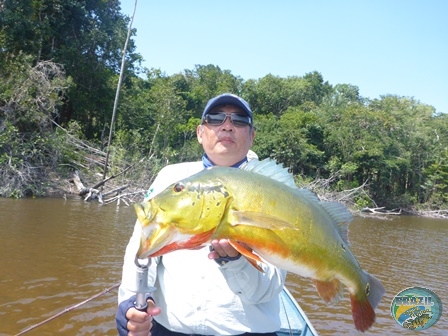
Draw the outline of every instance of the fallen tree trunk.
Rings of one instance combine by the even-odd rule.
[[[70,182],[74,184],[78,191],[78,195],[82,197],[86,196],[87,195],[84,200],[88,201],[89,200],[98,199],[102,204],[102,198],[101,191],[95,188],[89,188],[85,187],[81,180],[80,176],[78,171],[75,171],[71,180],[70,178]]]
[[[401,215],[402,211],[403,210],[399,209],[386,210],[385,207],[371,208],[366,207],[361,210],[363,212],[368,212],[373,214],[382,215]]]
[[[72,178],[69,181],[74,184],[78,192],[78,195],[84,198],[85,201],[97,200],[103,204],[103,198],[112,195],[116,195],[111,199],[106,200],[106,205],[116,200],[118,201],[123,200],[127,204],[126,200],[119,195],[124,190],[128,188],[128,184],[113,188],[113,189],[106,192],[102,192],[102,187],[109,181],[114,178],[124,173],[135,165],[131,165],[117,174],[111,176],[99,182],[92,187],[85,187],[82,181],[78,171],[75,171]],[[139,194],[144,192],[141,191],[128,193],[122,197]]]

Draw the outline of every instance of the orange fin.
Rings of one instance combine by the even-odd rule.
[[[230,240],[229,241],[230,245],[234,248],[246,258],[251,265],[255,267],[259,271],[264,273],[264,270],[259,266],[257,262],[263,263],[261,262],[263,262],[259,256],[255,254],[244,246],[237,242]]]
[[[342,298],[343,294],[343,290],[342,283],[337,279],[335,278],[329,281],[320,281],[316,279],[312,279],[313,283],[316,288],[319,295],[327,304],[332,303],[336,303]]]
[[[356,329],[363,332],[370,328],[375,321],[375,314],[374,310],[378,305],[381,299],[385,292],[384,288],[380,281],[370,274],[366,272],[364,272],[366,279],[366,286],[363,295],[359,295],[351,294],[350,298],[351,302],[352,315]]]
[[[362,332],[366,331],[372,326],[375,321],[375,313],[373,309],[368,300],[357,300],[355,295],[351,294],[350,297],[351,301],[352,315],[355,326],[356,329]]]

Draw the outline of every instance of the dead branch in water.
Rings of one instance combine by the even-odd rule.
[[[332,202],[340,202],[344,204],[349,208],[352,209],[356,208],[356,199],[362,198],[368,200],[376,207],[377,207],[376,203],[370,197],[367,190],[368,185],[366,180],[361,186],[355,188],[341,191],[331,191],[331,185],[337,181],[340,177],[339,171],[327,178],[328,179],[319,178],[308,184],[303,187],[314,192],[321,201]]]
[[[396,209],[388,210],[384,208],[386,207],[368,208],[367,207],[360,210],[363,212],[367,212],[372,214],[381,215],[401,215],[402,213],[402,209]]]
[[[85,198],[83,199],[86,201],[98,200],[100,203],[109,204],[115,201],[124,201],[127,205],[129,201],[130,203],[129,197],[144,193],[144,191],[133,192],[121,195],[122,191],[128,188],[128,184],[116,187],[111,190],[104,192],[99,188],[104,186],[107,182],[131,169],[135,165],[131,165],[117,174],[111,176],[99,182],[92,187],[85,187],[81,179],[78,171],[74,171],[73,177],[69,182],[73,183],[78,191],[78,195]],[[107,197],[115,194],[115,196],[111,198],[105,198]]]

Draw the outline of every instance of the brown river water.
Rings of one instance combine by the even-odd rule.
[[[28,335],[116,335],[114,316],[116,309],[116,288],[82,305],[73,307],[120,282],[122,258],[136,218],[132,207],[111,205],[102,206],[97,203],[86,203],[79,199],[24,199],[16,200],[0,198],[0,335],[14,335],[59,313],[67,311],[58,317],[26,333]],[[357,218],[350,225],[349,236],[352,251],[364,269],[375,275],[383,284],[387,291],[377,310],[377,322],[365,335],[448,335],[448,315],[445,308],[438,323],[422,332],[405,330],[394,321],[390,313],[391,302],[397,293],[409,287],[419,286],[431,289],[439,296],[443,304],[448,305],[448,220],[425,219],[417,217],[398,216],[388,220]],[[339,303],[329,306],[320,299],[309,280],[288,274],[287,286],[299,302],[320,335],[358,335],[353,326],[348,292]]]

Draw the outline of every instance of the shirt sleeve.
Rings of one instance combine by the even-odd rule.
[[[220,267],[220,269],[230,288],[234,293],[240,297],[243,302],[250,304],[256,304],[270,301],[280,294],[283,288],[285,281],[287,272],[276,267],[268,263],[264,263],[260,265],[265,272],[261,272],[254,267],[242,256],[239,260],[231,261]]]

